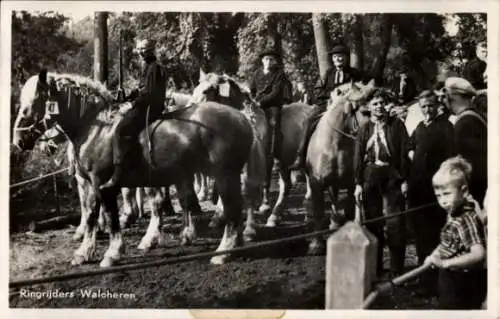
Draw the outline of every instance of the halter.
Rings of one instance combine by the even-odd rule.
[[[29,126],[23,127],[19,127],[15,128],[15,131],[28,131],[28,134],[32,132],[42,135],[46,131],[49,129],[49,122],[61,114],[59,103],[56,99],[56,95],[53,94],[51,88],[49,88],[48,93],[48,97],[45,103],[45,109],[44,116],[36,122]],[[79,118],[81,118],[83,112],[86,108],[88,101],[88,89],[86,88],[79,87],[77,88],[81,93],[81,100],[79,114]],[[68,86],[66,89],[67,99],[67,110],[70,110],[72,101],[72,87]],[[66,135],[65,133],[57,123],[55,127],[59,132]],[[50,138],[42,139],[42,141],[51,141],[54,137]],[[44,130],[43,132],[37,127],[42,126]],[[59,82],[55,85],[59,86]],[[60,92],[59,90],[56,92]]]

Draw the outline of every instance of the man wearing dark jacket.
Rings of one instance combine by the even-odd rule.
[[[487,87],[486,83],[484,80],[484,75],[487,65],[487,47],[486,42],[482,41],[476,45],[476,57],[469,61],[464,68],[463,74],[465,79],[469,81],[476,90],[481,90]]]
[[[281,110],[284,103],[284,92],[288,83],[286,75],[280,63],[281,56],[278,52],[272,49],[268,49],[263,51],[260,55],[263,67],[258,69],[254,74],[250,82],[250,88],[251,94],[265,113],[269,125],[270,131],[268,142],[268,165],[272,168],[273,158],[278,158],[278,153],[281,148],[281,130],[280,126],[281,122]]]
[[[319,79],[315,87],[315,96],[317,102],[309,116],[306,122],[303,136],[298,148],[296,160],[289,168],[295,170],[301,169],[304,165],[309,140],[320,119],[326,110],[328,101],[330,97],[331,92],[335,90],[338,86],[351,81],[351,80],[356,81],[365,80],[359,71],[353,68],[348,65],[347,56],[349,55],[349,51],[347,47],[341,44],[335,46],[330,52],[334,66],[334,68],[330,69],[326,72],[326,77],[324,82]]]
[[[409,142],[408,134],[404,123],[396,117],[390,117],[385,107],[388,100],[387,92],[378,88],[369,99],[368,106],[371,112],[372,119],[361,127],[356,138],[354,159],[355,189],[355,199],[364,204],[367,219],[370,219],[399,212],[404,209],[403,195],[407,193],[407,184],[409,168],[409,160],[408,156]],[[384,222],[368,224],[367,229],[378,239],[377,266],[377,274],[382,273],[383,249],[386,243],[391,255],[391,270],[394,274],[403,272],[406,243],[406,237],[405,220],[404,215],[385,220],[386,236],[384,234]]]
[[[400,72],[399,76],[395,80],[393,86],[393,90],[396,94],[398,98],[398,104],[402,105],[406,104],[410,102],[415,98],[416,92],[416,87],[414,81],[409,76],[407,67],[403,67]]]
[[[453,126],[444,114],[439,115],[439,104],[438,97],[432,90],[426,90],[419,95],[418,100],[424,119],[417,126],[410,139],[410,149],[409,156],[412,161],[409,178],[408,198],[410,209],[434,203],[436,199],[433,189],[432,178],[443,162],[455,154]],[[421,264],[440,242],[440,232],[446,221],[446,212],[433,206],[419,209],[410,215],[414,232],[418,262]],[[436,290],[437,273],[433,272],[423,275],[423,287],[433,294]]]
[[[149,113],[149,123],[161,117],[164,107],[167,78],[164,69],[158,62],[154,52],[155,46],[153,42],[149,40],[141,40],[137,42],[137,49],[144,62],[144,67],[142,72],[138,90],[133,91],[127,99],[131,101],[132,107],[123,117],[117,127],[113,139],[113,160],[115,167],[114,173],[110,180],[99,188],[103,189],[116,187],[119,182],[124,169],[123,165],[133,143],[129,142],[131,138],[136,138],[144,128],[146,124],[147,109],[150,108]]]
[[[448,106],[453,114],[457,116],[454,126],[455,143],[457,154],[463,156],[472,166],[472,171],[469,184],[469,193],[482,205],[487,187],[487,159],[488,155],[487,148],[487,124],[485,120],[472,106],[472,99],[476,96],[476,91],[470,82],[463,78],[451,77],[445,81],[445,87]]]

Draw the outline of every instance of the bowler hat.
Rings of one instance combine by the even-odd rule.
[[[332,55],[335,54],[349,54],[349,50],[346,46],[342,44],[337,44],[339,45],[335,45],[328,53]]]
[[[463,78],[457,77],[451,77],[447,78],[444,84],[445,89],[448,93],[453,94],[454,94],[474,96],[478,93],[476,91],[470,82]]]
[[[261,59],[266,56],[274,56],[276,59],[280,59],[280,55],[277,50],[276,50],[272,48],[268,48],[266,49],[265,49],[260,53],[259,58]]]

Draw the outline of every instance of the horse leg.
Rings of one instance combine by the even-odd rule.
[[[271,214],[267,220],[266,227],[275,227],[282,217],[282,215],[285,206],[284,203],[285,198],[288,196],[291,186],[291,171],[283,166],[280,168],[279,191],[279,195],[275,205]]]
[[[104,211],[108,218],[110,226],[110,241],[109,246],[107,250],[104,255],[104,257],[100,264],[100,267],[108,267],[112,266],[115,262],[119,260],[124,250],[123,240],[120,227],[119,215],[119,211],[117,203],[117,198],[119,190],[112,189],[101,193],[102,200],[102,204]]]
[[[241,243],[242,235],[241,227],[242,209],[242,198],[239,172],[234,172],[231,174],[226,173],[218,175],[215,179],[224,208],[223,213],[225,222],[224,234],[216,251],[219,252],[235,248]],[[211,264],[223,264],[229,256],[227,254],[211,257]]]
[[[88,213],[85,220],[86,224],[84,228],[84,233],[82,242],[79,248],[74,252],[74,256],[71,262],[72,266],[80,265],[89,260],[95,255],[96,242],[97,230],[97,220],[100,208],[101,208],[101,200],[96,195],[95,191],[91,186],[88,189],[87,195],[85,198],[85,205],[88,209],[85,211]]]
[[[181,245],[187,245],[193,242],[196,238],[196,225],[193,220],[192,215],[201,215],[201,208],[199,205],[198,199],[194,190],[193,186],[193,182],[192,178],[181,182],[176,185],[177,189],[181,191],[181,195],[179,199],[184,212],[184,227],[180,235],[181,241]]]
[[[160,188],[146,188],[145,191],[150,199],[151,201],[151,207],[150,220],[148,228],[139,245],[138,244],[138,249],[147,251],[155,245],[155,244],[162,245],[164,241],[161,228],[162,222],[162,214],[164,213],[163,208],[165,207],[165,203],[164,203],[167,199]]]
[[[304,197],[304,201],[309,201],[311,197],[311,189],[309,176],[306,174],[305,173],[306,185],[306,193]]]
[[[331,202],[331,209],[332,211],[330,215],[330,223],[329,228],[333,230],[333,229],[337,229],[340,228],[341,223],[337,207],[338,205],[338,187],[332,185],[331,187],[330,185],[328,191]]]
[[[80,202],[81,210],[81,218],[80,223],[75,232],[73,236],[73,240],[77,241],[82,239],[84,235],[86,227],[90,212],[92,208],[88,207],[89,201],[87,198],[89,195],[91,184],[79,175],[74,175],[77,182],[77,188]]]
[[[270,185],[269,187],[271,177],[268,177],[269,180],[263,188],[263,191],[262,202],[259,208],[259,213],[262,214],[266,214],[270,212],[271,210],[271,208],[269,204],[269,199]]]
[[[122,188],[121,191],[123,202],[123,211],[119,218],[120,222],[120,227],[125,228],[129,226],[133,221],[129,218],[132,216],[137,216],[133,213],[138,211],[138,206],[135,200],[135,195],[137,188]]]
[[[136,201],[138,208],[138,216],[141,220],[144,215],[144,188],[140,187],[137,187],[136,190]]]
[[[163,197],[162,207],[163,211],[166,215],[167,216],[173,216],[175,215],[175,211],[172,204],[172,200],[169,192],[169,188],[167,187],[163,187],[158,191],[160,191]]]
[[[197,173],[199,180],[199,189],[197,193],[197,197],[199,201],[203,201],[207,200],[208,196],[208,178],[206,174],[201,173]]]
[[[254,240],[256,236],[256,231],[254,227],[254,213],[259,207],[259,203],[261,191],[260,185],[252,185],[246,181],[246,176],[243,179],[243,185],[244,191],[241,192],[245,194],[245,204],[247,215],[245,226],[243,233],[243,240],[246,242],[250,242]]]
[[[325,228],[325,208],[324,197],[323,184],[317,181],[311,181],[311,199],[308,204],[308,215],[312,217],[313,221],[313,231],[319,231]],[[312,239],[309,244],[308,254],[312,255],[316,255],[322,253],[325,248],[325,243],[322,237],[319,236]]]

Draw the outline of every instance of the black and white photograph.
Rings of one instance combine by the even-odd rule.
[[[477,310],[480,317],[491,318],[498,316],[498,225],[498,173],[498,89],[498,65],[498,1],[476,1],[474,6],[443,1],[434,11],[428,2],[411,1],[410,12],[403,2],[393,2],[389,11],[365,1],[351,2],[348,10],[329,2],[252,2],[170,2],[36,2],[2,2],[2,32],[3,108],[2,138],[6,201],[4,214],[9,310],[28,309],[230,309],[277,310],[271,318],[283,316],[285,310]]]

